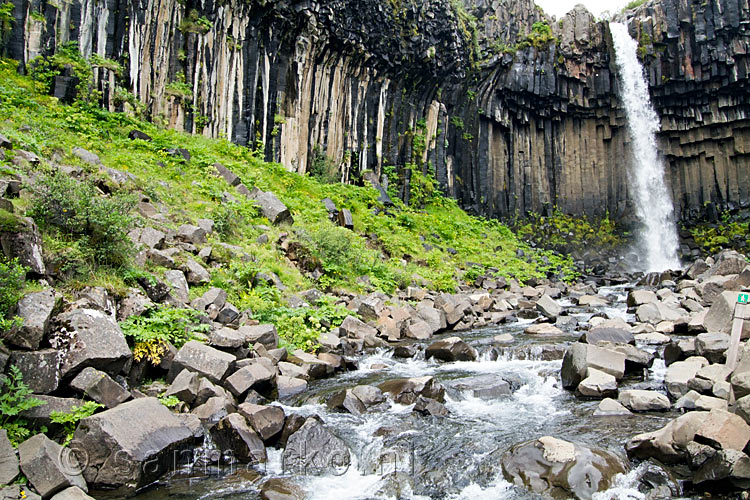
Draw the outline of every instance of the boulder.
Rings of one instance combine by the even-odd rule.
[[[696,434],[709,414],[705,412],[693,411],[674,419],[661,429],[651,432],[638,435],[627,442],[626,449],[629,458],[635,458],[643,460],[654,458],[664,463],[671,464],[683,462],[687,457],[687,446],[689,442],[693,441]]]
[[[0,248],[7,258],[17,258],[20,264],[26,267],[34,274],[40,276],[45,276],[47,272],[43,257],[42,238],[36,225],[32,219],[28,218],[21,219],[23,227],[18,232],[4,232],[0,231]]]
[[[610,398],[606,398],[601,401],[592,415],[596,417],[605,416],[622,416],[633,415],[630,411],[617,401]]]
[[[628,390],[621,391],[618,397],[618,401],[627,408],[635,412],[654,411],[667,411],[671,408],[671,404],[668,398],[664,395],[655,391],[645,390]]]
[[[414,403],[419,396],[423,396],[427,398],[434,399],[439,402],[444,402],[445,388],[431,376],[426,377],[403,379],[394,379],[381,383],[378,387],[382,392],[390,394],[394,401],[400,404],[408,405]]]
[[[220,163],[215,163],[214,167],[219,175],[231,186],[237,186],[241,183],[241,179],[234,173]]]
[[[745,396],[735,401],[735,413],[744,419],[746,423],[750,424],[750,396]]]
[[[578,305],[582,307],[602,307],[608,305],[608,301],[604,298],[599,296],[588,295],[584,295],[578,298]]]
[[[222,381],[229,371],[236,358],[232,355],[193,340],[186,343],[177,353],[172,362],[170,373],[172,380],[184,369],[199,373],[214,382],[218,382]]]
[[[351,339],[363,339],[377,335],[378,331],[373,327],[370,326],[358,319],[352,316],[347,316],[339,327],[341,334]]]
[[[588,500],[597,492],[606,490],[612,486],[616,475],[624,473],[627,469],[624,463],[615,455],[607,451],[565,441],[549,436],[513,445],[502,457],[502,469],[505,479],[518,487],[525,488],[535,493],[548,495],[557,490],[563,490],[577,499]]]
[[[562,306],[549,296],[550,295],[545,294],[538,300],[536,304],[536,308],[539,312],[550,320],[555,321],[558,316],[562,313]]]
[[[640,306],[644,304],[655,304],[659,302],[659,300],[657,296],[654,292],[649,290],[640,289],[638,290],[634,290],[629,293],[627,299],[627,307],[636,307]]]
[[[0,432],[0,484],[10,484],[15,480],[19,473],[19,460],[14,449],[7,436],[7,431],[3,428]]]
[[[303,475],[311,475],[334,474],[338,471],[345,470],[350,466],[351,460],[350,452],[345,443],[315,418],[308,418],[302,426],[289,437],[282,455],[282,470],[286,473],[291,473]]]
[[[232,458],[237,460],[242,463],[262,463],[266,462],[267,458],[266,450],[262,440],[250,426],[245,418],[240,413],[233,413],[223,418],[214,426],[210,430],[211,436],[218,449],[223,453],[231,452]]]
[[[665,347],[664,356],[665,363],[668,367],[675,362],[687,359],[689,357],[696,355],[695,345],[695,341],[694,337],[689,339],[677,339],[673,340]]]
[[[227,396],[214,396],[209,398],[206,402],[193,409],[192,414],[198,417],[200,421],[209,424],[214,424],[223,418],[235,412],[235,408],[232,400]]]
[[[326,402],[327,407],[331,409],[331,410],[344,411],[348,412],[354,415],[360,415],[366,412],[366,407],[358,397],[354,395],[351,389],[346,389],[334,393]]]
[[[238,330],[244,337],[246,345],[254,345],[258,343],[262,344],[267,349],[274,349],[278,347],[279,341],[279,335],[274,325],[270,324],[259,324],[261,325],[245,326],[241,326]]]
[[[615,344],[603,341],[598,343],[598,346],[617,352],[619,352],[625,355],[625,368],[626,374],[631,373],[636,373],[640,374],[645,369],[650,368],[653,364],[655,358],[655,354],[645,350],[641,349],[629,344]]]
[[[556,336],[567,335],[564,331],[552,324],[548,323],[537,323],[531,325],[523,332],[528,335],[541,336]]]
[[[598,345],[602,342],[608,342],[618,344],[634,344],[635,342],[634,335],[629,330],[617,328],[597,327],[586,332],[581,336],[580,341],[589,344]]]
[[[140,290],[135,288],[128,289],[128,294],[120,301],[120,305],[117,309],[117,318],[120,322],[132,316],[142,316],[150,309],[155,307],[153,302]]]
[[[268,442],[279,434],[283,430],[285,419],[285,414],[283,409],[278,406],[267,406],[248,403],[244,403],[238,406],[238,411],[247,421],[264,442]]]
[[[300,487],[293,483],[289,479],[283,478],[272,478],[263,482],[260,487],[260,500],[303,500],[307,497],[304,492]]]
[[[747,483],[750,478],[750,457],[741,451],[730,449],[725,450],[720,450],[707,459],[693,476],[692,480],[694,484],[700,484],[709,481],[722,481],[721,487],[725,487],[727,479],[731,480],[740,481],[739,487],[747,487]]]
[[[472,377],[462,378],[455,381],[450,384],[453,388],[462,392],[467,393],[476,398],[491,400],[495,400],[502,397],[512,395],[511,383],[495,375],[481,375]]]
[[[427,416],[444,417],[448,415],[449,413],[448,409],[443,404],[432,399],[426,398],[419,396],[414,404],[413,411],[420,414]]]
[[[691,357],[684,361],[675,362],[668,367],[665,377],[665,385],[670,396],[675,399],[678,399],[689,392],[689,382],[697,374],[700,369],[709,364],[705,358],[699,357]]]
[[[20,467],[24,475],[44,499],[46,499],[68,487],[76,486],[87,492],[87,486],[78,463],[87,463],[76,458],[70,450],[59,445],[42,434],[37,434],[20,444],[18,448]]]
[[[278,376],[276,381],[278,394],[278,398],[281,400],[290,398],[307,390],[307,382],[299,378],[284,376]]]
[[[202,285],[210,282],[211,278],[210,273],[200,264],[190,257],[182,269],[185,275],[187,280],[190,285]]]
[[[573,389],[586,377],[590,368],[596,369],[612,375],[619,380],[624,376],[625,370],[625,356],[621,353],[602,348],[589,344],[585,344],[576,342],[569,347],[564,356],[561,371],[561,375],[563,387]]]
[[[48,331],[50,321],[55,307],[56,301],[53,290],[46,290],[41,292],[31,293],[26,295],[18,302],[16,315],[23,321],[19,328],[11,330],[4,338],[7,343],[21,348],[34,350],[39,348],[41,342]]]
[[[128,367],[132,359],[131,351],[119,326],[113,318],[100,310],[90,309],[76,309],[58,316],[58,321],[63,328],[49,342],[60,351],[60,369],[62,377],[72,377],[86,367],[92,367],[112,375],[116,375]]]
[[[406,337],[418,340],[426,340],[432,337],[435,330],[429,323],[421,319],[417,319],[409,324],[405,329],[404,333]]]
[[[729,291],[725,291],[716,297],[713,303],[703,319],[703,326],[706,332],[731,334],[734,309],[737,302],[739,292]],[[750,337],[750,321],[745,321],[743,325],[742,338],[745,339]]]
[[[434,357],[441,360],[451,362],[456,361],[475,361],[478,356],[477,350],[458,337],[451,337],[436,342],[427,347],[425,354],[425,360]]]
[[[360,385],[352,388],[352,394],[355,396],[368,408],[377,404],[384,402],[386,398],[380,389],[376,387],[364,385]]]
[[[124,403],[114,408],[81,420],[70,446],[77,456],[79,461],[87,465],[83,473],[86,480],[94,489],[119,489],[125,493],[134,493],[136,489],[151,483],[171,468],[192,459],[193,432],[183,421],[170,411],[155,398],[147,397]]]
[[[12,351],[8,365],[15,366],[20,370],[23,381],[29,388],[33,392],[37,394],[47,394],[52,392],[57,389],[60,381],[58,351],[54,349],[45,349],[36,351]]]
[[[102,404],[107,408],[113,408],[131,398],[130,393],[117,383],[110,376],[103,372],[90,367],[83,369],[71,382],[70,386],[81,393]]]
[[[94,500],[92,496],[87,495],[82,489],[76,486],[72,486],[67,488],[53,496],[51,500]]]
[[[181,401],[189,405],[195,401],[199,391],[200,383],[200,379],[198,374],[189,370],[184,369],[177,375],[165,393],[166,397],[174,396]]]
[[[200,245],[206,242],[206,231],[202,227],[188,224],[182,224],[177,230],[177,238],[184,242],[196,245]]]
[[[715,409],[710,411],[700,427],[696,432],[694,439],[697,442],[711,446],[718,449],[731,449],[740,451],[744,449],[750,439],[750,426],[746,423],[742,417],[721,409]]]
[[[183,271],[179,270],[169,270],[164,273],[166,283],[170,286],[171,294],[178,300],[183,303],[189,303],[189,286],[187,280]]]
[[[82,405],[83,401],[77,398],[64,398],[45,395],[34,395],[34,398],[40,400],[43,404],[22,412],[18,415],[31,424],[32,426],[37,428],[42,426],[51,427],[55,426],[51,421],[51,414],[54,412],[69,413],[73,412],[73,408]]]
[[[250,192],[248,197],[256,201],[262,213],[271,223],[276,225],[286,223],[293,224],[293,218],[288,208],[278,199],[274,193],[270,192],[264,192],[256,187]]]
[[[697,336],[695,342],[696,352],[697,356],[705,357],[709,362],[716,363],[724,363],[726,358],[726,351],[729,347],[730,336],[723,333],[702,333]]]
[[[257,388],[263,385],[268,386],[275,377],[277,373],[273,369],[260,362],[255,362],[238,370],[227,378],[225,385],[235,396],[240,397],[246,393],[250,388]]]
[[[584,397],[595,398],[602,398],[617,395],[617,381],[614,376],[593,368],[589,368],[587,376],[578,385],[576,390],[578,394]]]

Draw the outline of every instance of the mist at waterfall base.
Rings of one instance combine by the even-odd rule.
[[[620,85],[621,98],[625,108],[631,145],[632,156],[630,168],[631,191],[640,225],[637,244],[642,258],[639,271],[657,272],[681,267],[678,255],[679,243],[675,221],[673,204],[665,179],[665,168],[657,149],[656,135],[660,129],[659,118],[651,103],[643,68],[637,56],[638,44],[630,35],[626,25],[619,23],[610,23],[615,52]]]

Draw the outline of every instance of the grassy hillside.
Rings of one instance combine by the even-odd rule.
[[[147,275],[161,278],[165,269],[148,264],[140,269],[132,261],[136,252],[121,241],[122,232],[130,227],[153,226],[165,231],[204,217],[215,220],[217,229],[207,243],[213,247],[212,284],[228,290],[229,300],[241,310],[250,308],[256,316],[281,321],[287,296],[312,287],[330,291],[345,290],[360,293],[376,290],[391,293],[411,285],[452,292],[461,282],[489,272],[523,281],[533,277],[574,278],[571,261],[552,253],[534,250],[523,244],[504,224],[471,216],[425,184],[424,207],[407,207],[397,201],[397,206],[386,211],[378,202],[378,192],[374,188],[324,183],[310,177],[288,172],[282,165],[263,162],[257,152],[231,143],[167,130],[123,113],[109,113],[83,101],[64,106],[48,95],[47,79],[40,81],[16,74],[17,62],[3,59],[0,63],[0,133],[13,141],[14,148],[33,152],[42,159],[40,166],[13,166],[11,150],[0,164],[0,177],[18,173],[38,187],[24,189],[20,198],[13,200],[15,213],[34,216],[42,230],[47,261],[54,262],[56,288],[69,292],[87,285],[104,286],[117,295],[123,295],[135,277]],[[239,175],[246,186],[274,192],[290,209],[295,221],[293,226],[272,227],[251,201],[244,198],[215,173],[213,163],[220,162]],[[74,205],[91,196],[85,208],[101,229],[99,236],[91,235],[90,219],[81,230],[54,221],[41,199],[55,195]],[[285,232],[322,268],[323,275],[316,280],[292,264],[276,243]],[[340,209],[349,208],[354,218],[354,232],[330,223],[322,198],[330,197]],[[251,287],[256,272],[275,272],[287,288],[282,292],[270,286]],[[161,220],[144,219],[133,210],[137,200],[147,200],[164,211]],[[82,169],[93,190],[77,190],[82,180],[72,181],[67,167],[59,176],[60,165]],[[91,166],[71,152],[77,146],[97,154],[104,167]],[[117,185],[105,171],[104,166],[134,175],[134,179]],[[137,128],[154,138],[150,142],[128,139],[128,133]],[[219,244],[235,245],[251,259],[239,259]],[[168,152],[169,148],[185,148],[192,155],[189,161]],[[207,287],[193,287],[191,297],[201,295]],[[225,192],[239,201],[227,203]],[[175,257],[178,264],[189,256],[182,254]],[[263,233],[269,237],[266,243],[257,241]],[[12,218],[5,212],[2,218],[12,225]],[[123,243],[125,247],[111,248],[114,243]]]

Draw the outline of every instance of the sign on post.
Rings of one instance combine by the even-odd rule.
[[[748,304],[750,301],[750,294],[746,293],[739,293],[738,296],[737,302],[740,304]]]

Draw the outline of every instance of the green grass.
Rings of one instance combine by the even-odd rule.
[[[424,207],[410,209],[399,202],[385,214],[374,188],[320,182],[316,179],[287,171],[281,164],[262,162],[259,152],[225,141],[165,129],[121,113],[110,113],[83,102],[64,106],[45,93],[41,84],[16,73],[17,62],[0,59],[0,132],[20,148],[29,150],[44,158],[58,157],[57,163],[81,167],[89,178],[116,194],[146,196],[167,208],[169,214],[160,227],[169,230],[201,218],[215,218],[221,230],[208,238],[221,265],[212,270],[212,285],[226,288],[234,305],[266,314],[281,306],[286,295],[315,286],[322,289],[344,289],[362,293],[374,289],[390,292],[414,284],[445,291],[455,290],[465,271],[477,262],[482,269],[496,269],[498,275],[524,280],[552,275],[575,278],[571,260],[549,252],[532,250],[502,223],[470,216],[459,208],[455,201],[441,196],[431,196]],[[67,258],[71,270],[60,286],[74,289],[91,282],[107,285],[122,294],[125,274],[133,266],[76,266],[76,240],[46,229],[43,235],[46,251],[56,258]],[[247,201],[213,172],[213,163],[220,162],[239,175],[246,186],[274,192],[290,209],[296,222],[293,226],[265,230],[257,226],[270,225],[251,201]],[[291,264],[275,243],[284,232],[301,245],[325,275],[317,282]],[[123,186],[114,185],[102,171],[84,163],[70,152],[76,145],[98,154],[105,166],[130,173],[137,179]],[[329,196],[339,208],[348,208],[354,217],[354,233],[332,225],[321,200]],[[289,289],[282,294],[250,286],[252,276],[259,271],[276,273]],[[249,264],[233,258],[219,243],[235,245],[252,258]],[[189,162],[165,153],[166,148],[185,147],[193,156]],[[127,135],[134,127],[150,135],[154,141],[129,140]],[[230,205],[221,202],[224,191],[242,201]],[[270,237],[267,244],[256,244],[257,237],[264,232]],[[356,280],[363,275],[370,277],[371,289]],[[53,166],[43,163],[37,170],[50,172]],[[160,270],[147,267],[144,271],[160,274]],[[517,249],[523,249],[525,257],[517,258]],[[12,222],[11,217],[3,216],[4,225]],[[154,224],[140,219],[135,225]],[[195,296],[206,288],[192,289]],[[0,162],[0,171],[10,164]]]

